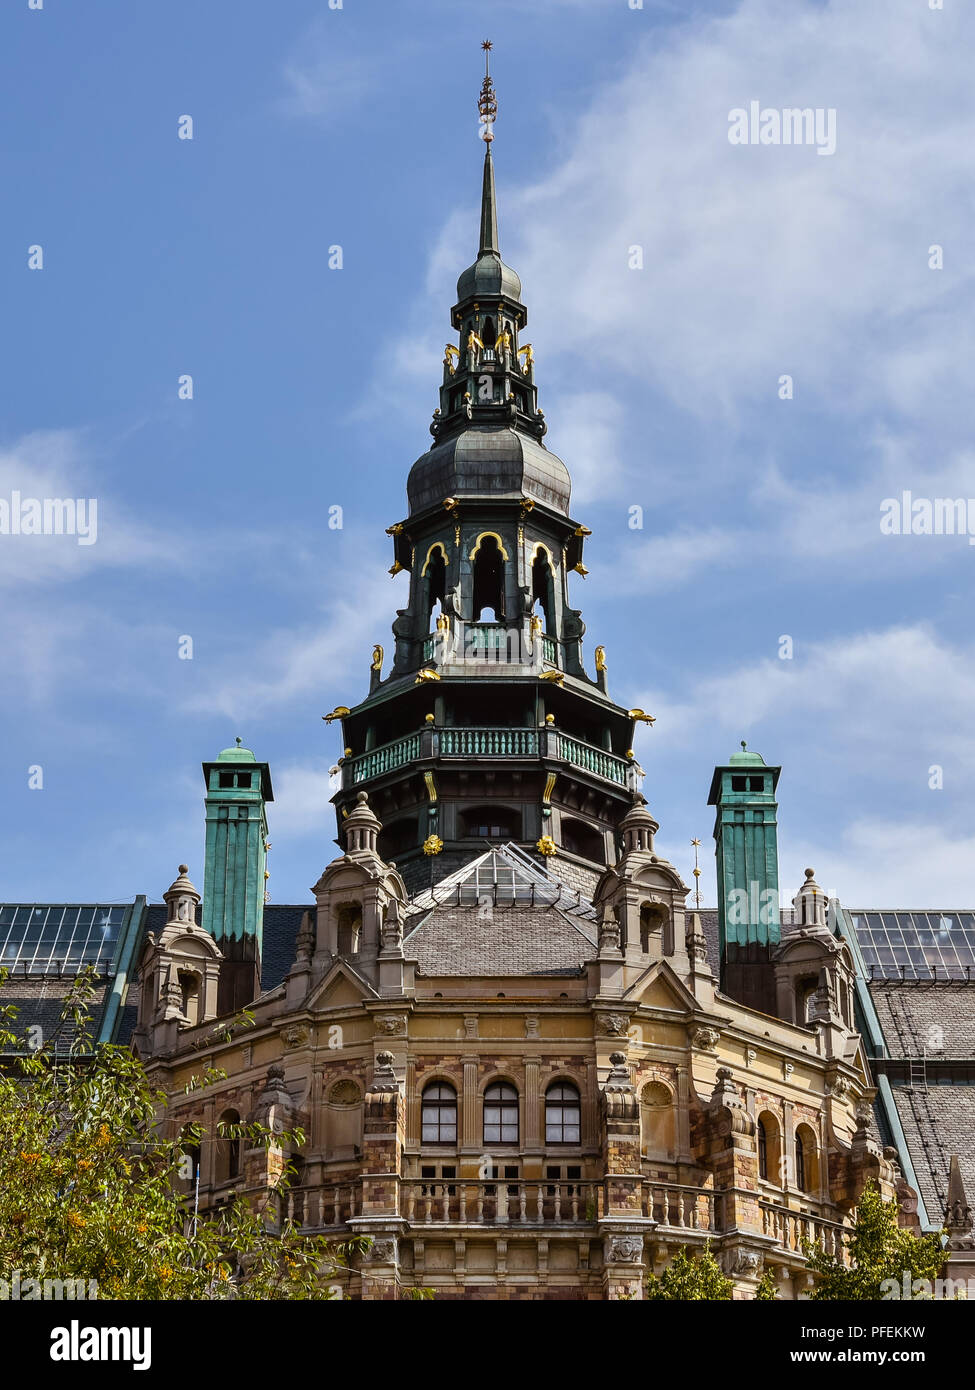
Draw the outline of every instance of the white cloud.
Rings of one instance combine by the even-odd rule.
[[[783,724],[810,728],[809,744],[881,780],[894,780],[904,770],[904,749],[926,778],[928,765],[939,764],[956,779],[975,774],[975,734],[969,713],[975,704],[975,649],[947,643],[923,625],[896,627],[809,644],[797,643],[794,660],[770,658],[702,679],[683,702],[652,696],[659,723],[653,734],[675,748],[699,746],[702,729],[726,731],[733,738],[743,736],[768,749],[782,734]]]
[[[406,605],[404,589],[382,574],[381,566],[364,561],[356,581],[327,604],[324,619],[318,623],[279,629],[266,635],[255,654],[249,644],[245,660],[238,649],[223,659],[221,672],[186,704],[190,710],[223,713],[235,719],[249,718],[314,694],[320,703],[337,699],[351,707],[366,694],[373,645],[378,641],[386,650],[385,674],[389,672],[392,656],[389,622],[398,605]]]
[[[0,495],[10,506],[14,492],[24,499],[81,499],[85,505],[81,511],[93,543],[79,544],[78,534],[44,535],[0,534],[0,584],[36,584],[79,577],[108,566],[148,565],[167,554],[160,539],[146,526],[136,520],[117,498],[105,494],[99,486],[83,430],[64,429],[31,433],[0,449]]]
[[[300,764],[292,763],[273,769],[275,801],[269,812],[270,823],[274,835],[284,834],[293,839],[310,835],[320,842],[331,838],[334,833],[334,809],[329,802],[334,792],[330,784],[329,765],[322,759],[303,759]]]
[[[920,909],[971,908],[975,901],[975,835],[949,833],[939,824],[864,816],[843,827],[842,834],[833,839],[811,838],[796,843],[783,836],[780,858],[780,880],[784,905],[801,883],[805,866],[815,867],[817,880],[831,896],[838,896],[845,906]]]

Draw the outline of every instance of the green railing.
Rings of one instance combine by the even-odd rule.
[[[625,786],[627,764],[625,760],[605,751],[579,741],[559,732],[556,736],[556,756],[583,768],[605,779]]]
[[[538,733],[535,729],[513,728],[445,728],[438,732],[441,756],[539,756]]]
[[[357,757],[354,761],[352,772],[352,782],[356,783],[374,778],[414,760],[420,756],[421,746],[421,733],[418,731],[393,742],[376,748]]]
[[[454,650],[454,660],[482,658],[504,660],[511,654],[517,662],[520,629],[510,629],[502,624],[465,624],[461,630],[461,637]],[[429,662],[440,656],[442,649],[441,633],[427,635],[423,644],[423,662]],[[558,665],[558,643],[556,639],[544,634],[541,639],[543,660],[552,665]]]
[[[345,763],[347,787],[378,777],[420,758],[505,757],[533,758],[545,756],[569,762],[603,779],[621,786],[627,785],[627,760],[555,730],[518,727],[446,727],[415,732],[359,755]]]

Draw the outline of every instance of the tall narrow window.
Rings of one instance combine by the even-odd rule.
[[[503,621],[505,614],[504,591],[504,561],[495,536],[487,535],[480,539],[474,560],[473,573],[473,621],[480,621],[488,609],[494,621]]]
[[[426,1086],[422,1094],[421,1107],[421,1135],[423,1143],[446,1144],[457,1144],[457,1098],[455,1089],[447,1083],[437,1082]]]
[[[802,1136],[797,1131],[795,1139],[796,1184],[800,1191],[807,1191],[805,1154]]]
[[[556,632],[553,573],[546,554],[540,550],[535,555],[532,564],[532,593],[533,603],[537,603],[541,608],[544,617],[545,633],[555,636]]]
[[[240,1176],[241,1142],[240,1137],[227,1132],[229,1128],[240,1125],[240,1114],[235,1110],[230,1109],[223,1112],[219,1119],[217,1129],[215,1179],[218,1184],[236,1179]]]
[[[765,1122],[760,1117],[757,1122],[758,1159],[759,1177],[768,1180],[768,1137]]]
[[[518,1093],[515,1087],[508,1083],[493,1083],[484,1092],[484,1115],[483,1134],[484,1144],[517,1144],[519,1135],[519,1118]]]
[[[546,1144],[579,1144],[581,1140],[581,1108],[579,1092],[575,1086],[569,1083],[558,1083],[548,1088],[545,1099]]]
[[[446,560],[443,548],[438,545],[431,550],[426,564],[423,578],[425,586],[424,595],[424,604],[426,616],[426,625],[428,632],[432,626],[434,606],[439,602],[442,606],[445,599],[446,583]]]

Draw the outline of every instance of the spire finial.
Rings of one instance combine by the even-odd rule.
[[[481,128],[481,138],[489,143],[494,139],[492,127],[497,115],[497,101],[489,69],[489,55],[493,46],[491,40],[484,40],[481,45],[485,55],[485,75],[480,94],[478,104]]]

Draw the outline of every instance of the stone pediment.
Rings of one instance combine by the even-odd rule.
[[[345,961],[336,961],[323,979],[317,984],[306,1001],[306,1009],[326,1009],[358,1005],[368,999],[375,1000],[381,998],[373,986]]]
[[[660,960],[651,965],[625,993],[623,998],[627,1003],[672,1010],[693,1011],[699,1007],[693,995],[678,977],[666,960]]]

